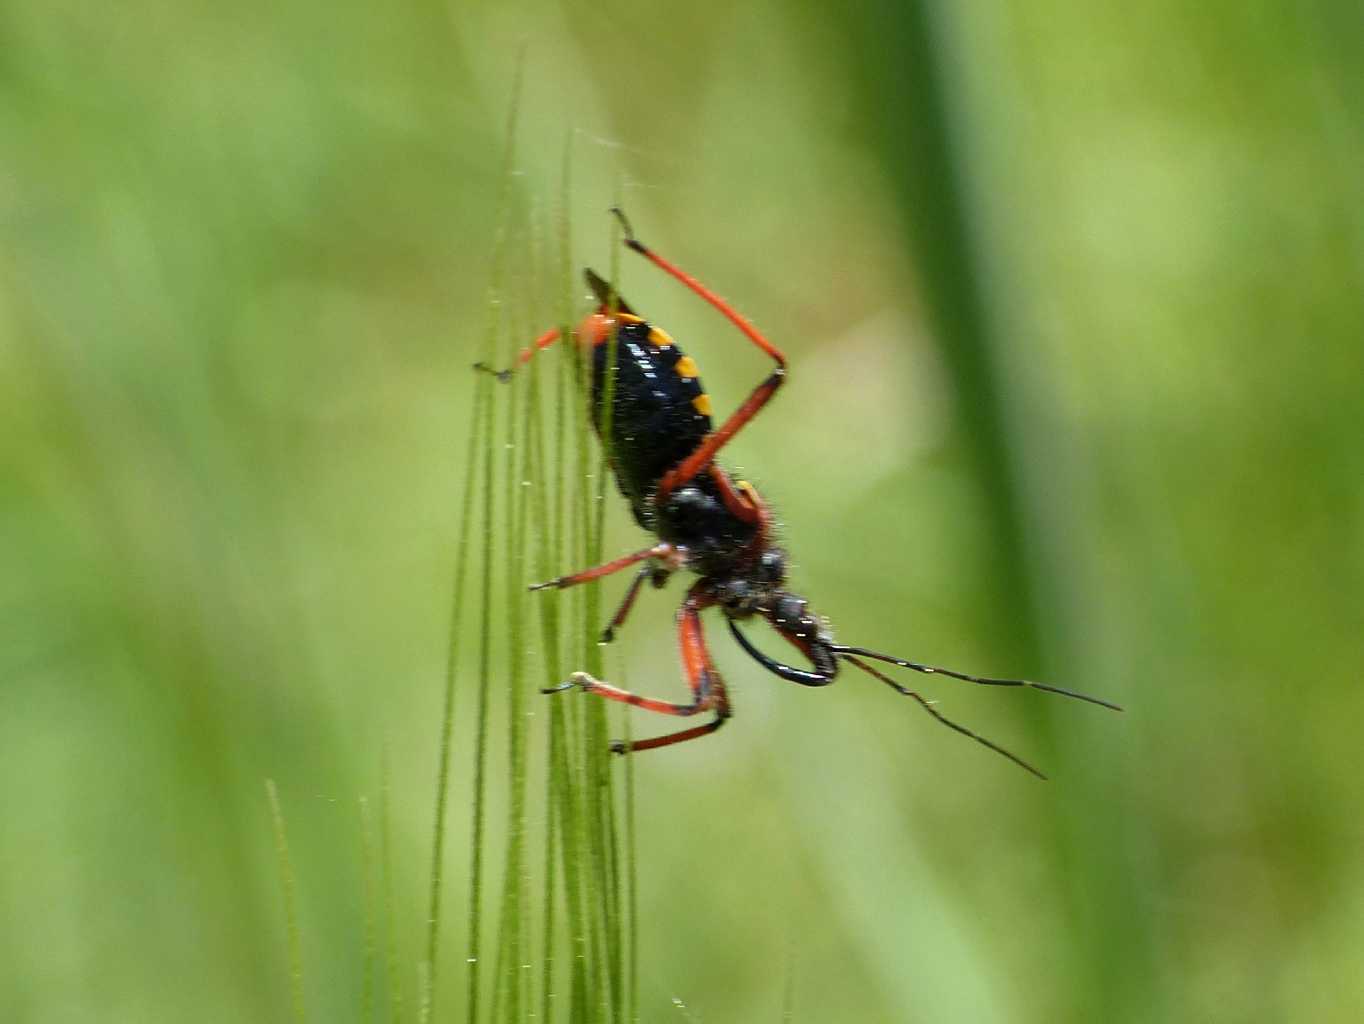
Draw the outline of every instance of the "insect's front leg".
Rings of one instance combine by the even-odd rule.
[[[678,568],[685,557],[685,549],[666,542],[657,545],[626,555],[604,564],[544,582],[531,585],[529,589],[533,591],[553,588],[562,589],[605,577],[647,559],[656,559]]]

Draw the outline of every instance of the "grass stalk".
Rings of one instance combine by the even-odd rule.
[[[494,416],[491,400],[484,400],[484,417],[479,429],[488,442],[482,455],[482,527],[484,556],[480,587],[480,616],[475,724],[475,740],[471,834],[471,862],[469,883],[466,961],[468,967],[466,1012],[469,1022],[477,1022],[479,1008],[482,941],[481,903],[484,865],[484,847],[483,838],[486,810],[488,732],[491,679],[493,554],[495,537],[494,508],[494,454],[492,448]],[[476,385],[485,392],[491,385],[491,378],[485,378]],[[493,345],[489,344],[489,361],[491,365]]]
[[[441,733],[428,907],[425,980],[423,987],[423,1019],[434,1012],[439,965],[444,855],[450,784],[457,666],[462,634],[463,599],[468,568],[468,546],[473,514],[478,444],[481,438],[487,448],[484,454],[482,616],[480,627],[479,672],[472,833],[473,854],[470,880],[468,1009],[471,1020],[476,1020],[478,1001],[483,805],[485,776],[491,624],[489,618],[492,560],[492,425],[491,380],[483,379],[475,383],[475,399],[471,409],[468,449],[454,576]],[[523,53],[517,69],[507,120],[498,231],[494,240],[483,348],[485,361],[491,364],[496,347],[515,146],[515,129],[519,114],[524,65]]]
[[[472,712],[473,754],[470,794],[465,1020],[522,1021],[530,1017],[617,1024],[633,1014],[636,967],[632,918],[634,894],[632,846],[633,806],[617,811],[618,791],[608,764],[608,713],[600,700],[546,699],[548,730],[545,793],[544,900],[535,949],[544,958],[535,974],[525,969],[532,950],[528,872],[529,751],[526,583],[602,561],[608,460],[593,449],[589,417],[590,371],[575,345],[565,343],[554,350],[552,383],[545,387],[545,357],[534,359],[505,388],[487,374],[475,382],[454,577],[432,869],[419,1020],[436,1018],[443,861],[450,800],[455,680],[468,600],[480,609]],[[575,667],[603,675],[602,655],[596,640],[602,624],[602,597],[594,584],[563,594],[551,591],[534,596],[545,686],[557,685]],[[531,293],[540,279],[538,236],[529,224],[529,275],[517,274],[507,298],[508,240],[513,234],[510,197],[505,196],[492,270],[482,355],[488,365],[515,365],[518,350],[535,331],[519,292]],[[494,715],[507,714],[506,809],[500,839],[501,879],[495,936],[484,920],[489,859],[489,803],[494,777],[489,761]],[[576,305],[569,214],[571,147],[566,144],[558,243],[562,288],[561,329],[568,338]],[[608,380],[599,432],[609,438],[613,375]],[[494,660],[506,642],[506,671],[494,687]],[[553,411],[547,425],[542,401],[553,394]],[[472,559],[481,551],[482,562],[474,584]],[[613,244],[612,279],[620,263]]]
[[[432,863],[428,905],[426,961],[433,964],[438,961],[444,857],[456,698],[456,680],[468,569],[468,553],[470,530],[473,517],[474,473],[477,462],[477,446],[487,388],[477,387],[470,411],[470,421],[454,567],[445,686],[442,711],[435,816],[432,846]]]
[[[525,901],[525,849],[527,782],[527,738],[524,641],[523,632],[526,592],[527,531],[533,481],[529,432],[536,418],[532,408],[538,400],[539,363],[528,367],[521,387],[508,389],[505,458],[505,509],[508,522],[506,560],[508,575],[506,582],[508,659],[508,774],[510,789],[507,809],[504,880],[495,1006],[505,1006],[505,1020],[520,1021],[525,1000],[523,964],[526,924],[522,911]],[[509,336],[504,365],[514,365],[522,340],[533,334],[522,302],[514,307],[523,313],[512,318],[515,329]],[[501,1019],[495,1009],[492,1019]]]

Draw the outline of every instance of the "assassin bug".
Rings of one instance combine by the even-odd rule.
[[[685,569],[697,574],[677,615],[678,642],[692,700],[678,703],[644,697],[579,672],[547,694],[576,688],[653,712],[682,717],[713,713],[707,723],[649,739],[611,744],[616,753],[640,752],[700,737],[718,730],[732,714],[725,683],[714,666],[703,637],[701,612],[720,607],[739,646],[762,666],[786,680],[814,688],[832,683],[846,662],[913,700],[942,724],[986,746],[1039,777],[1046,777],[1023,759],[939,713],[931,702],[872,665],[872,661],[989,686],[1028,687],[1120,710],[1116,704],[1080,693],[1027,680],[978,677],[836,642],[826,623],[810,612],[807,600],[786,589],[786,554],[774,541],[773,514],[752,484],[734,478],[714,460],[722,448],[764,408],[786,377],[786,356],[722,298],[637,239],[622,210],[612,208],[624,230],[624,244],[705,300],[776,364],[769,374],[718,428],[713,427],[711,404],[693,359],[685,355],[667,333],[643,319],[590,268],[584,272],[598,303],[572,336],[591,363],[591,410],[599,433],[606,393],[612,394],[608,449],[611,468],[639,526],[656,536],[659,543],[600,565],[531,586],[532,590],[572,587],[640,565],[601,639],[608,643],[629,614],[645,581],[660,588],[676,570]],[[763,618],[811,664],[809,669],[782,664],[756,648],[739,628],[740,621]],[[562,337],[557,327],[543,334],[518,357],[519,366]],[[614,351],[614,383],[608,384],[608,364]]]

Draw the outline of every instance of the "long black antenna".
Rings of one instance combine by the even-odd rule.
[[[938,674],[977,684],[994,686],[1027,687],[1087,702],[1120,712],[1125,709],[1114,703],[1075,691],[1022,679],[1003,679],[987,677],[977,677],[952,670],[909,661],[863,648],[845,645],[831,644],[829,650],[856,663],[853,655],[874,659],[927,674]]]
[[[1047,781],[1048,777],[1039,770],[1013,753],[965,727],[947,718],[937,711],[931,702],[918,693],[897,683],[886,675],[857,657],[853,656],[853,652],[861,653],[859,649],[834,646],[833,649],[845,660],[876,678],[901,694],[912,698],[930,715],[949,728],[972,739],[1021,767],[1038,778]]]

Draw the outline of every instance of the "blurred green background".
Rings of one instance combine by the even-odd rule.
[[[718,736],[637,759],[641,1020],[845,1021],[1364,1020],[1364,689],[1364,21],[1354,0],[1255,3],[710,4],[239,4],[7,4],[0,12],[0,1019],[11,1022],[288,1020],[290,1008],[284,917],[262,780],[278,782],[297,873],[305,993],[312,1020],[360,1017],[366,898],[357,797],[378,798],[385,739],[392,749],[396,937],[410,1020],[421,948],[456,511],[499,205],[507,110],[521,52],[526,72],[513,179],[526,222],[554,223],[568,139],[576,264],[610,265],[609,203],[622,196],[642,237],[732,299],[791,354],[790,385],[729,455],[781,510],[800,587],[847,640],[966,670],[1043,678],[1118,699],[1126,716],[1027,693],[916,679],[951,714],[1044,767],[1045,785],[939,726],[868,678],[808,691],[765,674],[712,629],[738,715]],[[635,259],[622,264],[624,294],[698,359],[720,410],[736,405],[767,366],[695,299]],[[608,666],[622,682],[660,697],[684,692],[670,636],[679,584],[643,602]],[[459,978],[467,864],[468,695],[459,697],[444,978]],[[611,502],[608,551],[641,546],[621,502]],[[438,1019],[464,1019],[455,983]]]

